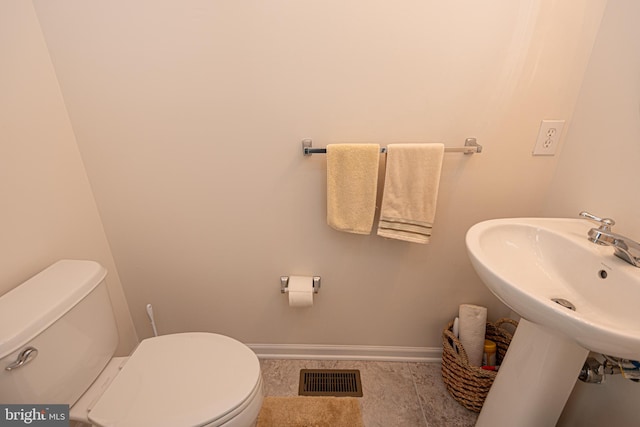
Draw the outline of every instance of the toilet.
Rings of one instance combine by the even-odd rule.
[[[0,401],[4,404],[70,404],[70,419],[98,426],[141,427],[182,427],[205,426],[246,427],[255,425],[263,400],[263,386],[259,361],[251,349],[234,339],[218,334],[198,332],[172,334],[144,339],[129,357],[114,357],[118,335],[105,282],[106,270],[98,262],[79,260],[60,260],[0,298]]]

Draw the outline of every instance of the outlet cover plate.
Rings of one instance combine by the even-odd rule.
[[[560,139],[565,121],[563,120],[542,120],[534,149],[532,154],[535,156],[554,156]]]

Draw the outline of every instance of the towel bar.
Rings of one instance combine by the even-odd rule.
[[[445,147],[445,152],[449,152],[469,154],[481,153],[483,148],[482,145],[477,144],[476,138],[466,138],[464,147]],[[308,156],[315,154],[322,154],[326,153],[326,148],[312,148],[312,139],[303,139],[302,142],[303,155]],[[381,147],[380,152],[384,154],[387,150],[386,147]]]

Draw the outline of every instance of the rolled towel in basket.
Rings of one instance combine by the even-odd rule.
[[[481,366],[486,330],[487,308],[480,306],[468,304],[462,304],[459,308],[459,339],[468,357],[471,366]]]

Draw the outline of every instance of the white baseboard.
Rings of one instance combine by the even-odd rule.
[[[419,362],[441,362],[442,348],[438,347],[416,347],[382,346],[338,345],[287,344],[247,344],[256,354],[260,359],[303,359],[326,360],[357,360],[380,361]]]

